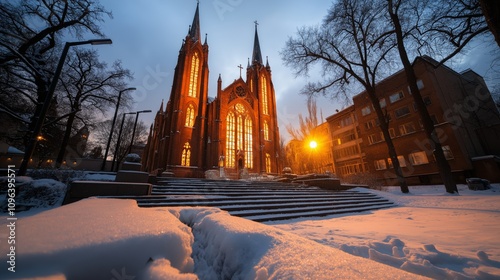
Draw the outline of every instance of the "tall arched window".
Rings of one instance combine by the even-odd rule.
[[[226,166],[232,169],[235,165],[235,117],[234,113],[230,112],[227,116],[226,119],[227,123],[226,140]]]
[[[271,157],[269,153],[266,153],[265,164],[266,162],[266,171],[267,173],[271,173]]]
[[[263,113],[267,115],[268,115],[268,101],[267,84],[267,80],[265,76],[263,75],[261,78],[261,88],[262,96],[261,94],[262,101]]]
[[[197,97],[198,80],[199,72],[199,60],[200,62],[199,56],[197,52],[196,51],[192,57],[191,62],[189,85],[188,96],[193,97]]]
[[[193,127],[194,125],[195,112],[194,108],[192,104],[190,104],[187,109],[186,114],[185,126],[188,127]]]
[[[238,115],[237,120],[237,136],[236,141],[237,139],[237,144],[236,149],[239,150],[243,150],[243,117],[240,115]]]
[[[269,126],[267,122],[268,121],[264,121],[264,140],[269,140]]]
[[[236,166],[236,155],[238,151],[242,151],[244,156],[244,166],[249,169],[253,168],[253,123],[251,118],[247,113],[247,111],[242,104],[236,104],[234,111],[230,111],[227,116],[226,119],[226,167],[233,168]]]
[[[250,117],[246,115],[245,122],[245,161],[246,167],[250,169],[253,168],[253,144],[252,121]]]
[[[190,166],[190,163],[191,149],[190,145],[187,141],[184,145],[182,153],[181,164],[183,166]]]

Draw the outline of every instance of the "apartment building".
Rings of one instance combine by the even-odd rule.
[[[366,172],[368,169],[365,153],[361,149],[362,139],[360,136],[360,130],[354,105],[352,105],[335,114],[326,118],[329,128],[332,146],[333,162],[336,171],[336,175],[343,178],[360,173]]]
[[[418,86],[429,113],[434,122],[436,131],[457,182],[464,182],[465,178],[479,175],[496,181],[500,172],[500,145],[496,144],[500,136],[500,115],[481,76],[470,70],[459,73],[445,66],[437,66],[437,62],[428,57],[420,57],[415,60],[413,65],[418,78]],[[366,92],[353,96],[353,105],[327,118],[332,131],[333,150],[335,166],[340,177],[365,171],[376,175],[379,180],[386,184],[397,184],[395,174],[385,141],[379,126],[379,122]],[[441,182],[431,146],[423,129],[421,121],[409,89],[404,71],[399,71],[377,84],[376,89],[381,107],[387,114],[390,120],[389,124],[390,134],[405,176],[410,184],[428,184]]]

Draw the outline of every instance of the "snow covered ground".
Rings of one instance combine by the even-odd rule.
[[[101,199],[91,198],[65,206],[32,210],[18,213],[15,230],[16,273],[7,271],[9,246],[6,242],[9,233],[7,217],[4,212],[0,219],[0,280],[31,277],[50,277],[57,279],[297,279],[419,279],[420,275],[438,279],[500,279],[500,185],[494,185],[492,191],[470,191],[459,185],[460,195],[446,195],[443,186],[430,186],[412,187],[409,195],[402,195],[397,188],[390,188],[386,191],[372,191],[395,202],[400,206],[388,209],[349,215],[340,215],[321,218],[275,222],[265,225],[229,215],[225,212],[212,208],[138,208],[134,200]]]

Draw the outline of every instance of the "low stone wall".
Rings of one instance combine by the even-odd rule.
[[[103,181],[73,181],[70,185],[62,205],[67,204],[86,198],[94,196],[122,196],[151,195],[152,185],[148,183],[113,182]]]

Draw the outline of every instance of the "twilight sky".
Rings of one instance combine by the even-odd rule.
[[[288,37],[294,35],[298,27],[320,24],[332,2],[325,0],[303,1],[295,0],[291,1],[279,0],[272,1],[260,0],[201,0],[200,5],[200,20],[202,39],[208,34],[210,76],[209,81],[209,96],[216,96],[216,83],[219,73],[222,77],[222,87],[226,86],[239,77],[239,64],[243,65],[243,75],[244,79],[247,60],[252,54],[255,20],[259,23],[258,28],[260,44],[263,58],[268,57],[272,72],[277,101],[278,120],[282,137],[288,138],[285,127],[289,123],[296,124],[298,113],[307,114],[305,103],[307,97],[298,93],[307,81],[304,77],[296,78],[290,69],[283,66],[279,53],[283,48]],[[128,84],[138,89],[133,94],[136,102],[133,110],[152,110],[153,113],[141,114],[140,118],[149,126],[152,122],[162,100],[168,101],[177,59],[178,52],[192,22],[196,6],[196,0],[122,0],[118,1],[102,0],[101,4],[113,12],[113,19],[107,19],[102,29],[107,37],[113,40],[113,45],[97,47],[101,57],[107,61],[122,60],[123,66],[133,71],[135,79]],[[450,67],[458,71],[471,68],[487,78],[491,75],[488,43],[479,43],[470,51],[475,54]],[[325,118],[344,106],[328,99],[319,98],[317,103]]]

